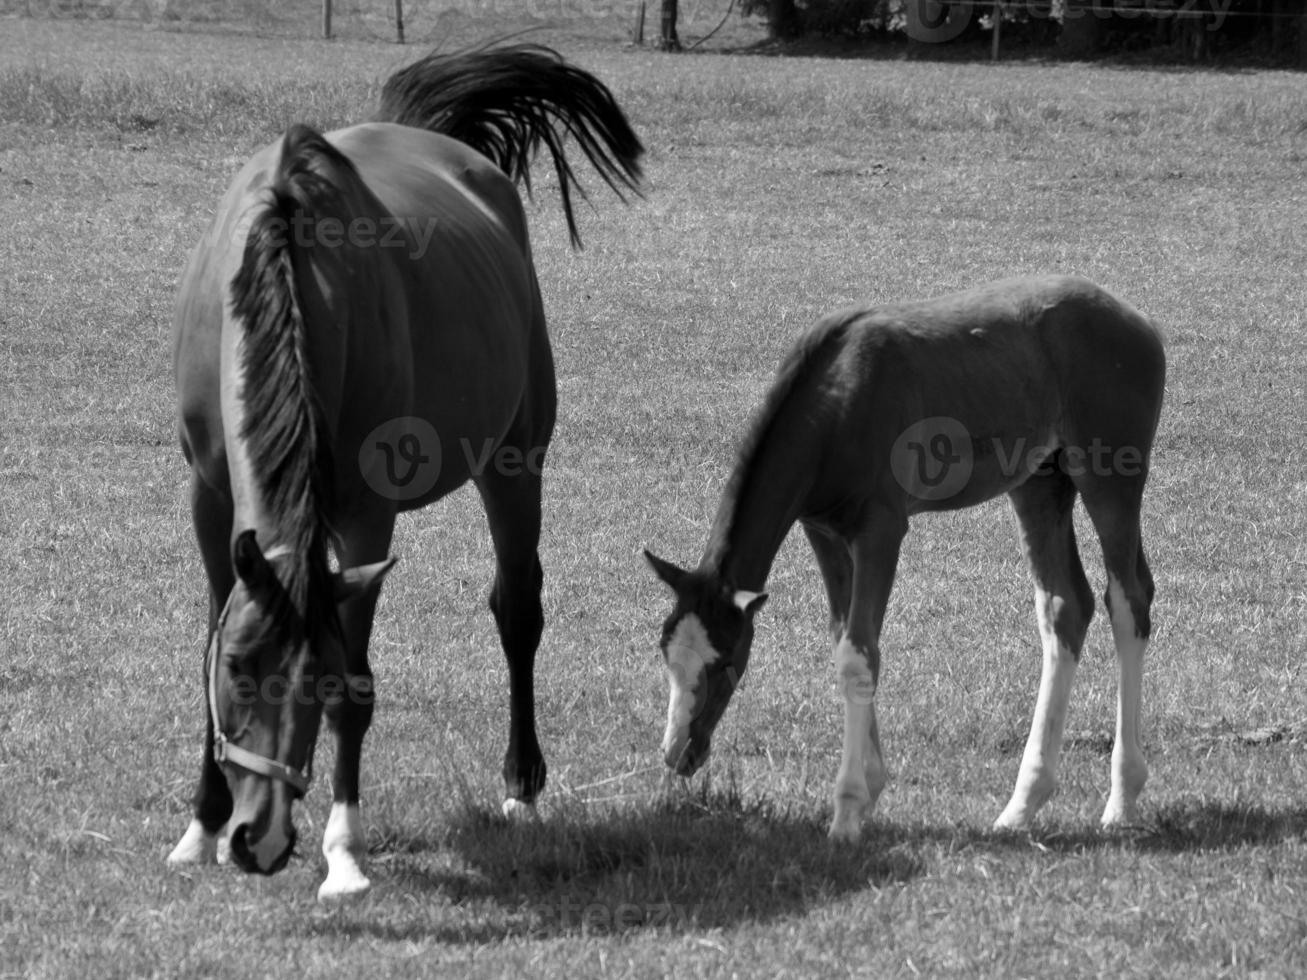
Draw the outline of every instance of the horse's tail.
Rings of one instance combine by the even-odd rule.
[[[326,551],[331,539],[330,519],[335,498],[331,430],[311,364],[310,335],[295,266],[307,270],[313,248],[315,223],[328,216],[348,220],[348,199],[359,176],[352,163],[312,128],[296,124],[287,131],[282,142],[280,159],[263,201],[252,209],[241,264],[229,287],[233,313],[243,323],[242,364],[243,439],[262,500],[291,539],[282,541],[294,554],[307,560],[306,595],[292,595],[293,600],[307,602],[316,594],[314,579],[327,568]]]
[[[456,138],[488,157],[530,193],[530,164],[541,145],[549,150],[558,179],[572,243],[581,245],[570,198],[573,187],[584,199],[585,195],[564,152],[564,138],[570,134],[612,190],[622,197],[623,187],[639,193],[643,145],[607,87],[590,73],[566,63],[556,51],[540,45],[516,44],[445,54],[434,52],[395,73],[385,83],[376,119],[426,129]]]

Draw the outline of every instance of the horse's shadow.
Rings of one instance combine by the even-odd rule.
[[[487,809],[465,806],[429,835],[384,831],[371,856],[380,902],[387,893],[430,898],[416,917],[371,916],[364,906],[318,919],[315,929],[403,942],[486,943],[513,936],[539,938],[649,930],[704,930],[792,917],[856,892],[910,883],[924,875],[940,855],[966,850],[1011,854],[1016,861],[1036,852],[1060,854],[1112,849],[1160,852],[1222,851],[1307,837],[1307,806],[1278,810],[1208,801],[1181,801],[1162,805],[1143,827],[1108,834],[1095,828],[1046,828],[1032,835],[997,832],[953,824],[872,822],[858,845],[834,845],[825,838],[826,813],[788,813],[767,805],[718,800],[654,804],[643,810],[590,816],[570,814],[525,825],[511,825]]]

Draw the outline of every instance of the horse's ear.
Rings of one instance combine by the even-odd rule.
[[[678,590],[681,584],[689,573],[675,565],[652,554],[649,550],[645,549],[643,553],[647,561],[661,580],[674,590]]]
[[[396,563],[397,559],[392,557],[383,561],[349,568],[333,574],[334,597],[338,603],[364,594],[370,591],[379,589],[386,575]]]
[[[268,561],[257,542],[255,530],[247,529],[240,533],[233,544],[232,560],[237,576],[252,592],[258,591],[275,576]]]
[[[732,600],[735,606],[750,617],[756,615],[768,598],[768,593],[764,592],[760,593],[743,590],[736,590],[733,595]]]

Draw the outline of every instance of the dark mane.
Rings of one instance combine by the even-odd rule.
[[[859,314],[857,310],[824,318],[812,327],[801,337],[777,370],[777,374],[761,405],[755,413],[737,452],[735,465],[723,491],[700,568],[720,570],[732,539],[738,504],[745,490],[754,480],[756,464],[761,450],[786,406],[832,343],[844,339],[850,322]]]
[[[288,547],[292,555],[281,577],[286,599],[270,612],[270,627],[283,635],[320,622],[335,622],[327,552],[334,541],[328,518],[333,508],[333,464],[330,433],[308,358],[309,339],[296,280],[291,230],[294,218],[339,212],[337,174],[357,176],[352,164],[314,130],[296,125],[284,137],[281,160],[266,203],[257,211],[250,226],[240,269],[231,282],[232,308],[246,329],[241,350],[245,420],[241,435],[249,453],[255,481],[276,532],[276,541],[259,541],[264,550],[275,543]]]

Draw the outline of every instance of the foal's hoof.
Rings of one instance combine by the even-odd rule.
[[[534,805],[515,798],[509,798],[504,801],[501,808],[505,818],[514,823],[521,823],[536,819],[538,815]]]

